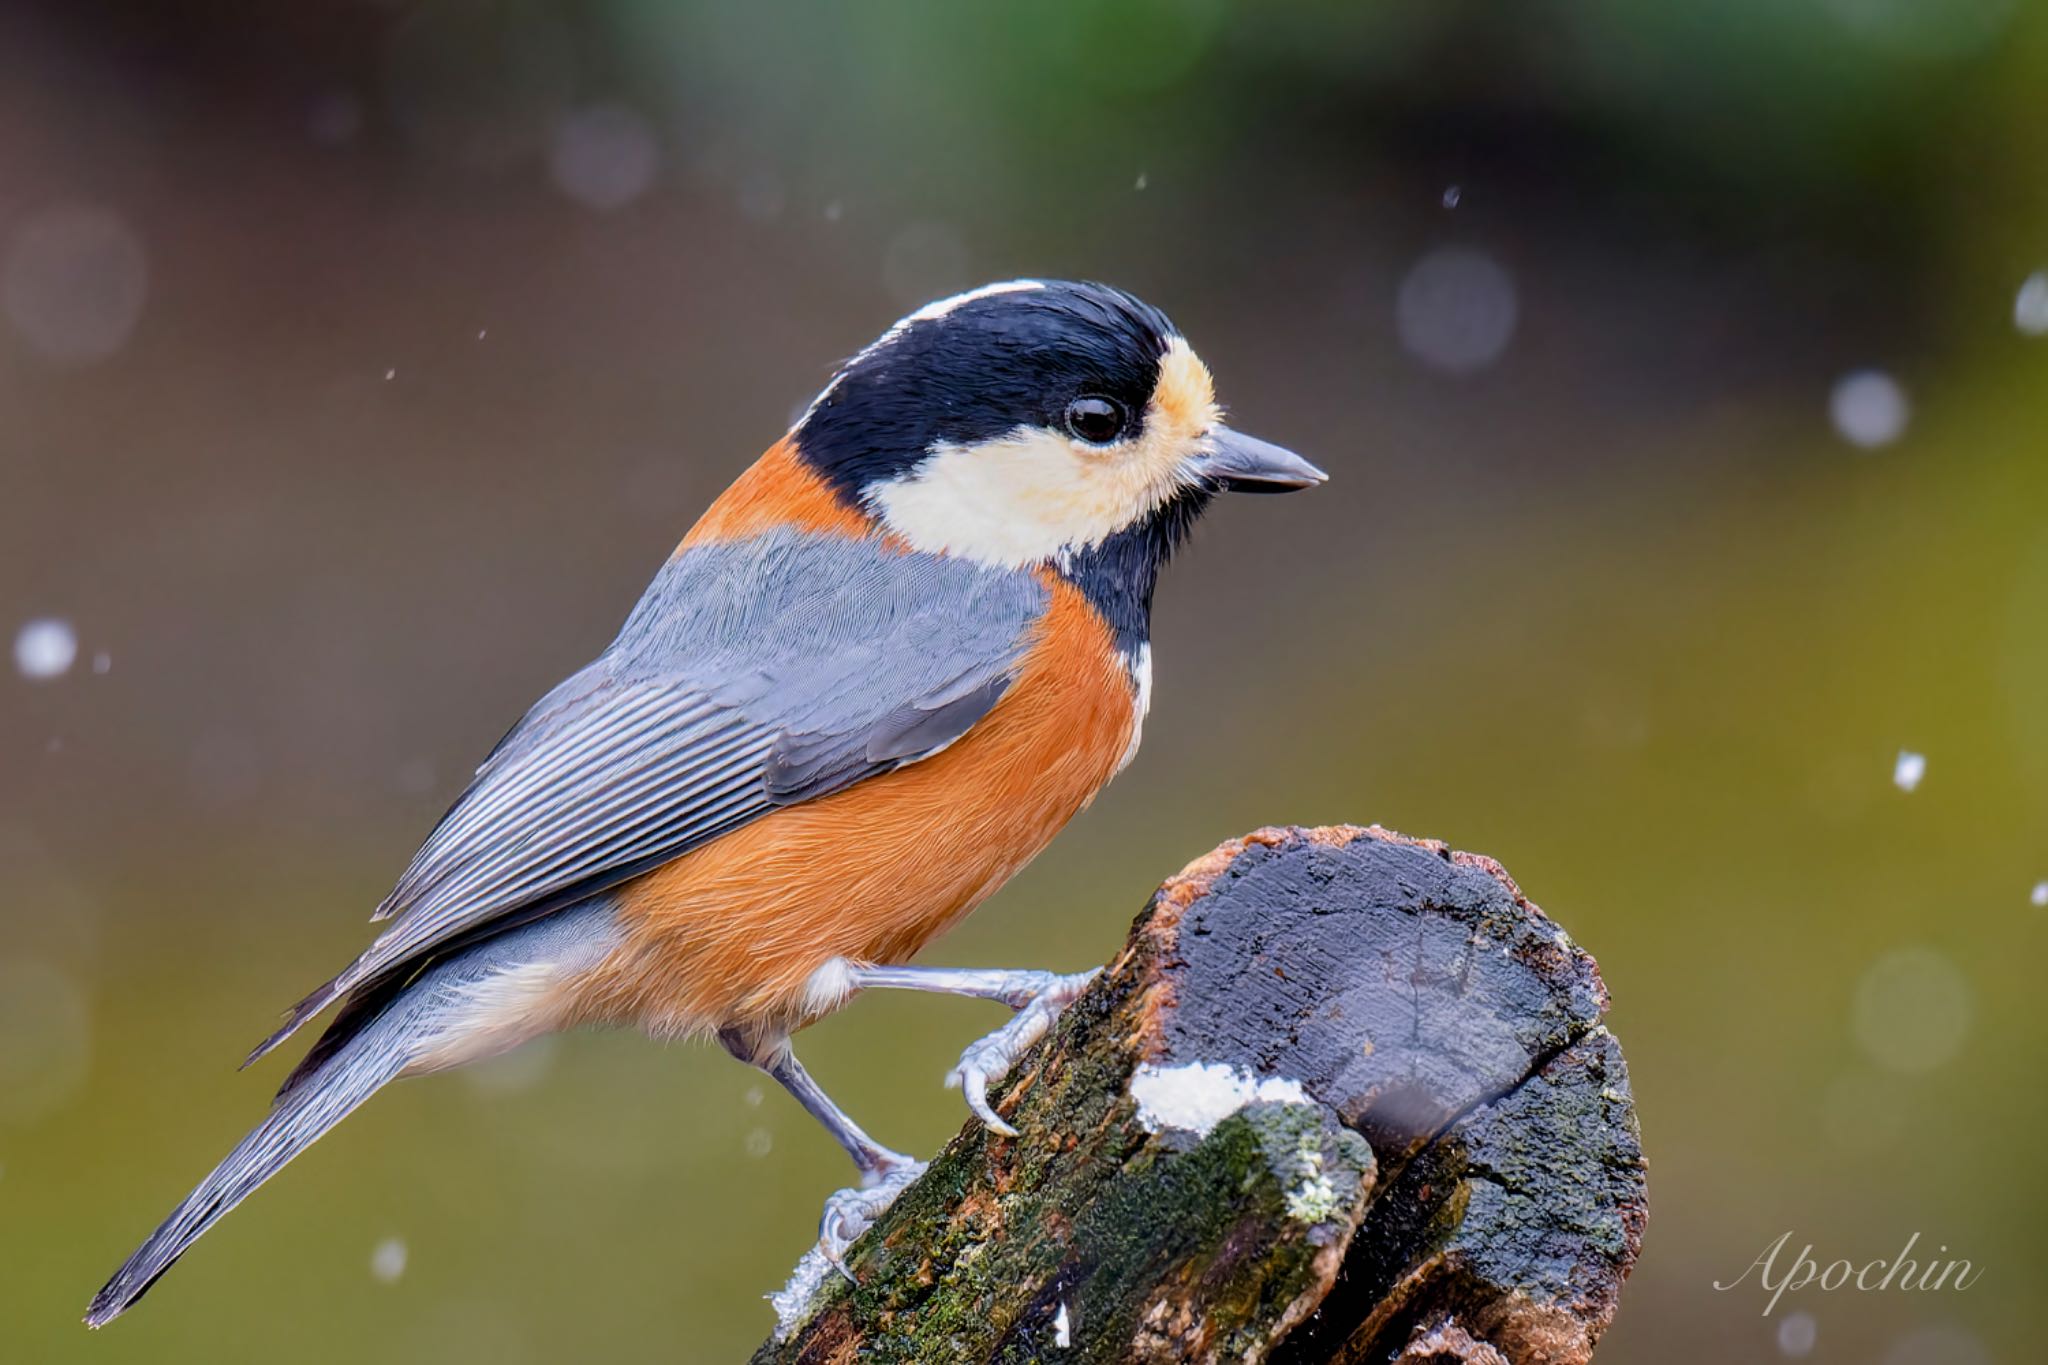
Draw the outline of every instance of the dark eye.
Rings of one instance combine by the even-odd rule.
[[[1107,398],[1091,396],[1074,400],[1065,410],[1066,427],[1073,436],[1091,444],[1104,445],[1114,442],[1123,434],[1126,419],[1124,409],[1116,402]]]

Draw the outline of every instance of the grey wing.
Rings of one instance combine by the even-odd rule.
[[[252,1057],[261,1056],[341,994],[422,964],[438,952],[563,907],[683,854],[776,809],[819,797],[935,753],[969,730],[1007,690],[1047,596],[1036,579],[837,539],[779,534],[753,541],[696,548],[667,565],[607,653],[552,691],[504,738],[429,837],[377,914],[395,921],[354,964],[303,1000]]]

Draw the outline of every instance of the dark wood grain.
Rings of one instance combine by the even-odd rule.
[[[1002,1085],[1000,1105],[1021,1136],[1007,1140],[971,1123],[852,1252],[857,1284],[827,1283],[801,1326],[757,1352],[756,1362],[1240,1361],[1317,1362],[1585,1362],[1614,1314],[1647,1217],[1645,1170],[1622,1050],[1602,1022],[1608,1000],[1595,963],[1489,860],[1374,828],[1266,829],[1219,847],[1159,888],[1108,971]],[[1167,1127],[1133,1096],[1200,1063],[1202,1079],[1268,1091],[1212,1126]]]

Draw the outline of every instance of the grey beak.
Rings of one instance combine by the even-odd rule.
[[[1194,459],[1192,470],[1217,492],[1280,493],[1310,488],[1328,481],[1325,473],[1296,454],[1277,445],[1220,427],[1208,436],[1208,450]]]

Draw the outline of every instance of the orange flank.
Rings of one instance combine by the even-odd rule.
[[[711,541],[737,539],[784,527],[859,537],[874,530],[870,519],[846,503],[799,456],[791,437],[778,441],[717,498],[687,534],[679,548]]]
[[[621,887],[617,894],[624,941],[598,968],[565,984],[578,1019],[639,1026],[666,1037],[750,1022],[793,1028],[839,1004],[837,998],[805,1001],[811,975],[837,956],[864,963],[905,963],[1031,860],[1118,770],[1134,721],[1133,692],[1106,625],[1073,587],[1049,578],[1052,602],[1014,686],[980,723],[940,754],[821,799],[776,812]]]

